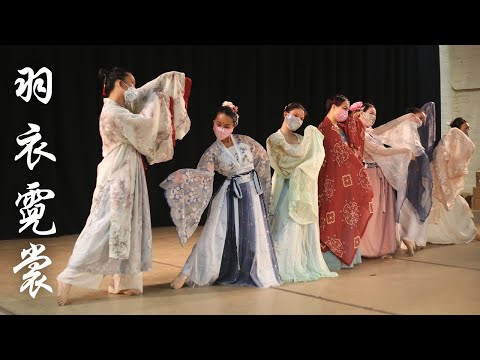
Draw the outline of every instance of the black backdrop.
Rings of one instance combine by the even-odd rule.
[[[96,168],[101,159],[101,141],[98,129],[98,118],[102,106],[101,89],[97,79],[97,72],[100,67],[122,66],[133,71],[139,86],[166,71],[175,70],[183,72],[194,80],[188,108],[193,127],[184,139],[176,144],[174,160],[148,167],[147,178],[153,226],[172,226],[162,189],[158,185],[167,175],[178,168],[195,167],[201,155],[215,139],[212,130],[213,113],[223,100],[230,100],[239,106],[240,122],[235,132],[249,135],[264,145],[268,136],[280,128],[283,106],[292,101],[302,102],[310,113],[299,133],[308,124],[318,125],[325,115],[324,103],[327,97],[337,93],[345,94],[353,102],[358,100],[371,101],[377,106],[377,125],[403,114],[407,106],[420,106],[429,100],[437,104],[437,140],[440,135],[440,82],[439,51],[437,45],[419,46],[348,45],[336,46],[239,45],[235,46],[220,45],[102,46],[13,46],[1,46],[0,63],[3,77],[0,95],[3,105],[1,149],[0,239],[36,237],[30,226],[19,235],[21,216],[15,202],[18,193],[25,194],[27,183],[38,181],[42,188],[54,190],[55,199],[42,201],[47,208],[38,228],[47,231],[54,220],[57,229],[56,235],[80,233],[89,213],[96,177]],[[21,75],[16,71],[29,66],[35,71],[44,66],[53,72],[53,93],[49,104],[43,105],[34,97],[27,103],[15,95],[15,80]],[[56,155],[56,163],[43,157],[31,172],[27,167],[25,156],[14,162],[14,158],[22,149],[16,142],[16,137],[29,130],[28,122],[40,125],[42,138],[48,145],[44,150]]]

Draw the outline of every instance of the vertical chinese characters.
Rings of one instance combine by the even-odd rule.
[[[40,185],[37,181],[28,185],[26,189],[31,190],[23,195],[19,193],[15,205],[18,206],[23,197],[23,206],[20,210],[22,217],[20,224],[24,226],[18,230],[20,234],[24,229],[33,224],[32,230],[38,235],[49,235],[57,233],[54,221],[50,230],[42,231],[37,229],[40,220],[43,216],[45,209],[45,205],[39,202],[41,201],[54,198],[55,195],[53,191],[38,189]]]
[[[50,230],[39,230],[39,224],[45,212],[46,207],[41,201],[55,198],[55,193],[49,189],[41,189],[39,182],[35,181],[26,185],[28,192],[22,194],[18,193],[15,203],[17,207],[21,205],[19,211],[22,216],[19,222],[21,226],[19,233],[23,232],[27,227],[31,226],[34,233],[38,235],[51,235],[56,233],[56,227],[53,221]],[[35,298],[41,287],[52,293],[51,287],[45,283],[47,277],[41,274],[40,270],[50,265],[51,261],[47,255],[40,255],[45,249],[44,245],[30,243],[30,249],[24,249],[21,253],[22,262],[12,269],[15,274],[27,265],[30,270],[21,277],[24,281],[20,288],[20,293],[28,288],[31,297]],[[15,95],[28,103],[32,99],[32,94],[42,103],[46,105],[50,101],[52,94],[52,73],[48,68],[43,67],[35,73],[29,66],[17,71],[22,75],[26,75],[27,79],[17,78],[14,85],[18,85]],[[42,150],[49,145],[45,142],[38,143],[42,138],[39,124],[28,123],[30,130],[20,135],[16,139],[18,145],[24,147],[13,159],[17,161],[25,156],[28,168],[31,172],[43,156],[56,163],[56,158],[53,154]],[[32,155],[37,156],[32,161]]]
[[[20,288],[20,292],[22,292],[29,287],[29,292],[32,298],[35,298],[40,288],[42,287],[48,291],[53,292],[51,287],[44,283],[47,278],[46,276],[41,274],[38,270],[42,269],[51,264],[51,261],[49,257],[44,255],[40,256],[41,253],[45,250],[45,246],[41,244],[37,245],[30,243],[30,249],[23,249],[21,253],[22,262],[13,268],[13,272],[16,273],[24,267],[28,265],[28,267],[31,270],[22,276],[22,280],[25,280]],[[43,260],[43,264],[38,262]]]
[[[50,101],[52,94],[52,73],[48,68],[42,67],[36,74],[29,66],[17,71],[22,75],[27,75],[27,79],[20,78],[16,78],[15,85],[19,84],[16,93],[17,97],[21,97],[25,102],[29,102],[33,93],[38,100],[44,104],[46,104]],[[44,86],[44,80],[40,76],[44,74],[46,77],[46,86]],[[37,93],[44,93],[44,96],[41,96]]]
[[[27,154],[27,165],[30,170],[33,170],[34,166],[39,162],[42,155],[55,162],[56,158],[53,154],[43,151],[42,151],[48,144],[45,142],[41,142],[37,148],[34,148],[34,145],[42,138],[40,132],[39,134],[40,128],[37,124],[28,123],[30,130],[27,132],[22,134],[17,137],[17,144],[20,146],[25,146],[21,152],[15,156],[15,162],[26,154]],[[37,158],[32,164],[32,153],[39,156]],[[31,134],[34,133],[34,135],[28,136],[27,135]]]

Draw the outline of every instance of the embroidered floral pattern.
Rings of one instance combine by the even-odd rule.
[[[333,180],[327,177],[324,184],[324,188],[323,193],[325,197],[326,200],[329,201],[333,198],[335,189]]]
[[[333,211],[326,213],[326,220],[327,224],[331,224],[335,222],[335,212]]]
[[[362,187],[362,188],[367,189],[371,186],[370,183],[370,181],[367,173],[365,169],[363,167],[361,167],[358,175],[359,183]]]
[[[348,225],[352,227],[352,228],[356,226],[358,222],[360,214],[360,208],[356,202],[354,201],[347,201],[343,208],[342,212],[343,214],[343,219]]]
[[[350,150],[349,152],[348,146],[346,143],[342,142],[336,142],[334,146],[332,152],[333,150],[333,156],[338,166],[342,166],[346,164],[349,156]]]
[[[344,251],[342,247],[342,243],[341,240],[335,237],[328,237],[325,242],[325,244],[330,250],[333,253],[338,257],[342,257],[344,253]]]
[[[353,185],[351,175],[349,174],[345,175],[343,175],[342,178],[343,187],[348,187]]]
[[[359,236],[355,236],[357,237],[354,237],[354,248],[358,248],[360,246],[360,242],[361,238]]]

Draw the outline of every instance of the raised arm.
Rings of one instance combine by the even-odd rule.
[[[373,131],[376,135],[380,135],[389,130],[393,129],[400,124],[405,121],[411,121],[417,123],[421,122],[421,120],[417,118],[414,114],[410,113],[408,113],[388,122],[387,123],[373,129]]]

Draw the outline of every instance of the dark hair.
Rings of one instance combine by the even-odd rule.
[[[332,106],[332,105],[339,106],[345,101],[349,101],[347,97],[343,95],[339,94],[337,94],[331,97],[326,100],[326,109],[327,113],[329,112]]]
[[[366,102],[364,103],[363,104],[363,110],[364,112],[371,108],[375,108],[375,107],[372,103]]]
[[[467,122],[466,120],[460,117],[459,117],[455,119],[450,123],[450,127],[455,127],[460,129],[460,128],[463,124]]]
[[[409,113],[420,113],[424,112],[424,111],[417,107],[411,107],[407,108],[406,112]]]
[[[296,109],[300,109],[304,111],[306,117],[308,113],[305,108],[301,103],[296,102],[292,102],[290,103],[284,107],[284,111],[288,113],[293,110]]]
[[[102,92],[102,96],[108,97],[113,88],[115,84],[115,81],[120,80],[124,81],[128,75],[131,72],[119,67],[115,67],[112,69],[105,69],[103,68],[99,70],[98,75],[101,82]]]
[[[221,114],[223,114],[232,118],[233,122],[233,125],[236,126],[238,125],[238,121],[239,117],[238,113],[234,111],[231,107],[227,106],[221,106],[217,109],[216,114],[216,115]]]

